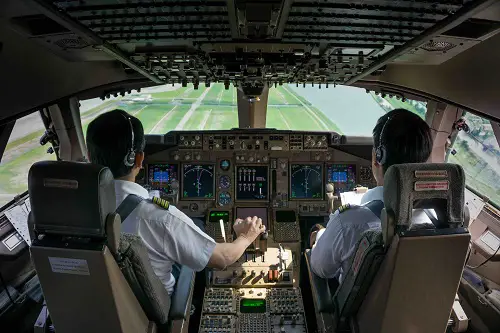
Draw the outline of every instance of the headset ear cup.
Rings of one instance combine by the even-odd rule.
[[[136,153],[132,150],[125,156],[124,163],[127,167],[130,167],[134,166],[135,162],[135,159]]]
[[[376,160],[380,165],[384,165],[386,161],[386,154],[385,147],[383,146],[379,146],[376,151]]]

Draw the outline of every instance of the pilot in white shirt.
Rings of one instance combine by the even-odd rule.
[[[139,235],[145,244],[154,271],[170,294],[174,291],[175,280],[172,270],[174,264],[185,265],[198,272],[207,267],[223,269],[237,261],[243,254],[246,249],[265,229],[260,218],[254,217],[236,221],[233,227],[237,238],[231,243],[217,243],[207,235],[187,216],[175,207],[162,200],[149,200],[147,190],[135,183],[135,178],[142,168],[144,157],[145,140],[143,126],[138,119],[121,110],[114,110],[96,117],[88,126],[86,139],[90,162],[109,167],[115,179],[116,202],[119,213],[123,201],[129,202],[134,198],[138,199],[134,205],[123,205],[131,208],[122,220],[122,232]]]
[[[143,240],[148,252],[152,267],[155,273],[160,279],[168,291],[172,292],[176,281],[172,273],[172,265],[177,262],[189,267],[196,271],[202,271],[207,265],[217,243],[212,238],[201,231],[189,217],[172,205],[165,209],[149,200],[143,200],[122,223],[121,232],[139,235]],[[148,190],[139,185],[129,181],[115,180],[116,203],[117,208],[129,194],[134,194],[145,199],[149,198]]]
[[[351,205],[345,205],[331,215],[326,228],[320,226],[310,235],[311,253],[311,270],[320,277],[329,279],[336,278],[342,282],[342,276],[349,268],[349,259],[356,249],[356,245],[364,231],[372,229],[381,230],[381,222],[377,213],[381,209],[370,209],[365,205],[376,206],[384,202],[383,193],[384,175],[387,169],[393,164],[414,163],[423,163],[427,161],[432,151],[432,140],[430,128],[424,120],[409,111],[402,109],[396,109],[386,114],[379,119],[373,130],[374,147],[372,153],[372,172],[378,186],[366,192],[361,201],[361,206]]]
[[[380,218],[373,213],[368,207],[352,205],[347,205],[340,208],[330,215],[330,219],[326,227],[318,231],[316,238],[316,242],[313,246],[311,254],[311,267],[314,273],[319,276],[325,278],[336,278],[342,282],[342,272],[346,272],[349,268],[349,259],[355,250],[355,247],[362,233],[367,230],[374,229],[381,229],[381,223]],[[379,186],[369,191],[363,196],[362,201],[367,195],[370,200],[365,202],[376,200],[383,201],[383,187]]]

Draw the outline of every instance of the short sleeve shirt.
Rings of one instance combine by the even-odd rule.
[[[139,205],[122,223],[121,232],[139,235],[145,244],[154,272],[160,279],[169,293],[172,293],[176,281],[172,274],[172,265],[176,263],[187,266],[196,271],[201,271],[206,267],[216,245],[215,241],[198,228],[190,218],[174,206],[170,206],[168,210],[157,205],[148,200],[144,200]],[[131,193],[146,199],[149,197],[148,191],[138,184],[129,181],[115,180],[116,203],[118,207],[123,200]]]
[[[311,268],[316,275],[323,278],[337,278],[342,282],[342,274],[348,270],[349,259],[354,252],[356,245],[364,231],[372,229],[376,229],[381,230],[381,221],[369,208],[362,206],[354,206],[342,212],[338,210],[331,214],[326,228],[319,231],[317,237],[316,242],[311,251]],[[383,200],[383,187],[378,187],[367,192],[361,201],[363,204],[373,200]],[[367,201],[363,199],[368,195]]]

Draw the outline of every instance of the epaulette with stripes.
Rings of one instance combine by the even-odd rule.
[[[167,210],[169,209],[169,202],[167,200],[157,197],[152,197],[151,201],[158,206],[159,206]]]
[[[350,204],[346,204],[341,206],[338,208],[339,213],[342,213],[350,209],[351,207],[351,205]]]

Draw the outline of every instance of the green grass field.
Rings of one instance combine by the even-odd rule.
[[[115,108],[123,109],[141,120],[146,134],[162,134],[174,130],[212,130],[229,129],[238,127],[237,99],[237,90],[232,86],[227,91],[222,84],[213,84],[208,89],[202,84],[196,91],[192,85],[185,87],[178,86],[171,87],[144,89],[139,93],[104,101],[100,105],[98,100],[92,102],[95,106],[82,113],[82,121],[84,136],[89,123],[100,114]],[[271,87],[269,91],[266,126],[278,129],[333,131],[341,132],[337,125],[309,102],[305,96],[301,96],[290,89],[287,85]],[[6,202],[9,195],[13,196],[27,189],[27,173],[32,163],[45,159],[54,159],[55,155],[46,155],[47,147],[39,147],[38,140],[44,131],[36,131],[27,134],[23,137],[8,143],[4,158],[0,166],[0,204]]]

